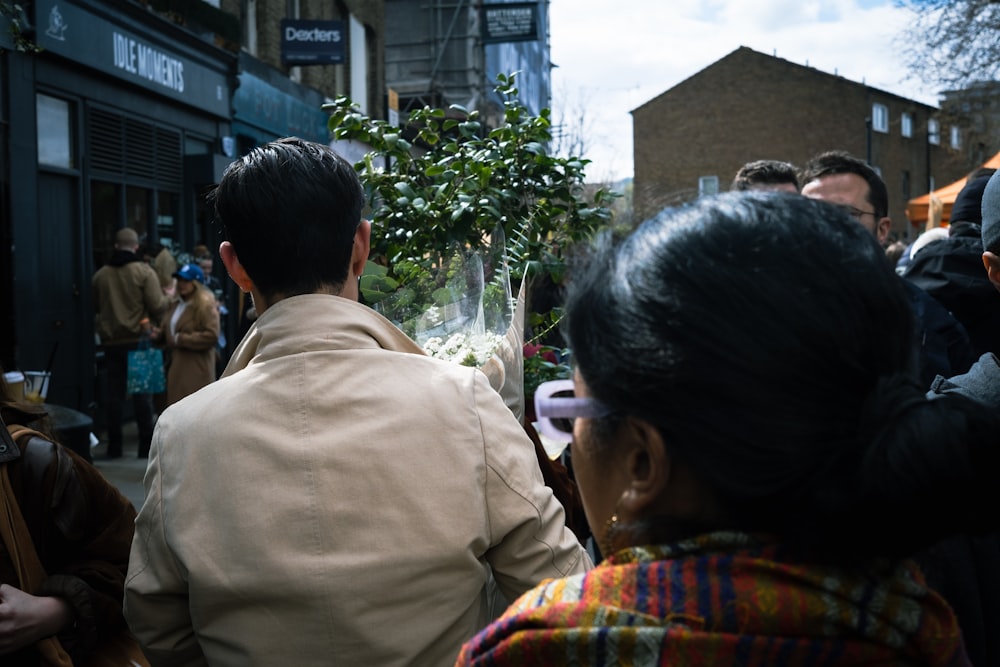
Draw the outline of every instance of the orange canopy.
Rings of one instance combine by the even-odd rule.
[[[958,194],[966,184],[967,176],[958,180],[932,192],[909,200],[906,211],[911,224],[915,226],[925,224],[928,218],[928,211],[931,195],[935,196],[943,202],[943,214],[941,222],[946,224],[949,220],[952,206]],[[981,166],[987,168],[1000,169],[1000,152]]]

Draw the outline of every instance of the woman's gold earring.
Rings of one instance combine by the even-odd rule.
[[[609,519],[605,522],[604,533],[599,545],[603,556],[605,558],[611,555],[613,551],[613,542],[612,535],[618,531],[618,515],[616,510]]]

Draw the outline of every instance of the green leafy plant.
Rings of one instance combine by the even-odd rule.
[[[31,53],[36,53],[43,50],[31,38],[33,34],[33,29],[23,6],[19,4],[0,0],[0,18],[6,19],[8,32],[11,36],[16,50],[20,52]]]
[[[539,385],[547,381],[570,378],[573,374],[568,360],[570,352],[568,349],[561,349],[551,346],[526,344],[523,351],[524,357],[523,365],[524,383],[524,394],[526,398],[533,397]]]
[[[324,107],[331,114],[329,127],[335,139],[360,141],[373,149],[355,166],[366,189],[373,224],[372,259],[386,270],[373,270],[371,279],[362,282],[363,295],[371,304],[385,297],[385,290],[396,290],[441,268],[456,248],[474,250],[489,243],[497,227],[503,231],[511,277],[516,284],[522,277],[532,261],[558,272],[564,264],[563,255],[568,247],[591,236],[596,229],[610,221],[609,204],[618,194],[601,188],[587,200],[583,186],[588,159],[550,156],[546,147],[552,139],[549,109],[533,116],[518,100],[514,76],[499,75],[496,90],[504,100],[504,118],[498,127],[489,130],[480,122],[479,113],[457,106],[441,109],[427,107],[412,111],[402,129],[364,115],[345,96]],[[486,267],[488,274],[498,267]]]

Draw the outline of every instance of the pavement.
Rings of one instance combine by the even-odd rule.
[[[147,459],[137,457],[138,447],[138,434],[136,425],[134,421],[128,421],[123,426],[123,454],[121,458],[110,459],[106,458],[107,441],[105,436],[102,432],[99,444],[91,448],[94,466],[131,501],[137,510],[141,507],[145,496],[142,482],[147,466]]]

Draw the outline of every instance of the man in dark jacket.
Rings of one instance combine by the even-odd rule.
[[[122,454],[122,407],[126,391],[128,352],[137,348],[141,339],[148,336],[152,321],[157,321],[170,303],[167,293],[173,288],[163,288],[155,272],[137,252],[139,245],[138,234],[131,228],[122,228],[116,233],[114,251],[109,263],[98,270],[92,279],[93,297],[96,313],[96,326],[101,342],[108,371],[107,410],[108,458],[119,458]],[[139,436],[139,457],[147,457],[153,431],[154,415],[151,394],[133,394],[133,405]]]
[[[888,196],[886,186],[875,170],[863,161],[844,152],[832,151],[817,156],[809,161],[803,171],[802,194],[810,198],[821,199],[842,207],[884,245],[891,227],[891,220],[888,216]],[[904,280],[903,285],[910,299],[916,326],[915,353],[919,355],[920,379],[927,388],[938,374],[947,377],[966,372],[975,360],[968,336],[963,326],[942,306],[925,292],[911,282]]]
[[[978,357],[986,352],[1000,352],[1000,294],[990,282],[987,272],[983,270],[983,250],[981,230],[983,193],[992,171],[970,179],[957,196],[952,209],[947,237],[927,244],[915,254],[902,275],[936,299],[963,324],[970,338],[974,352]]]

